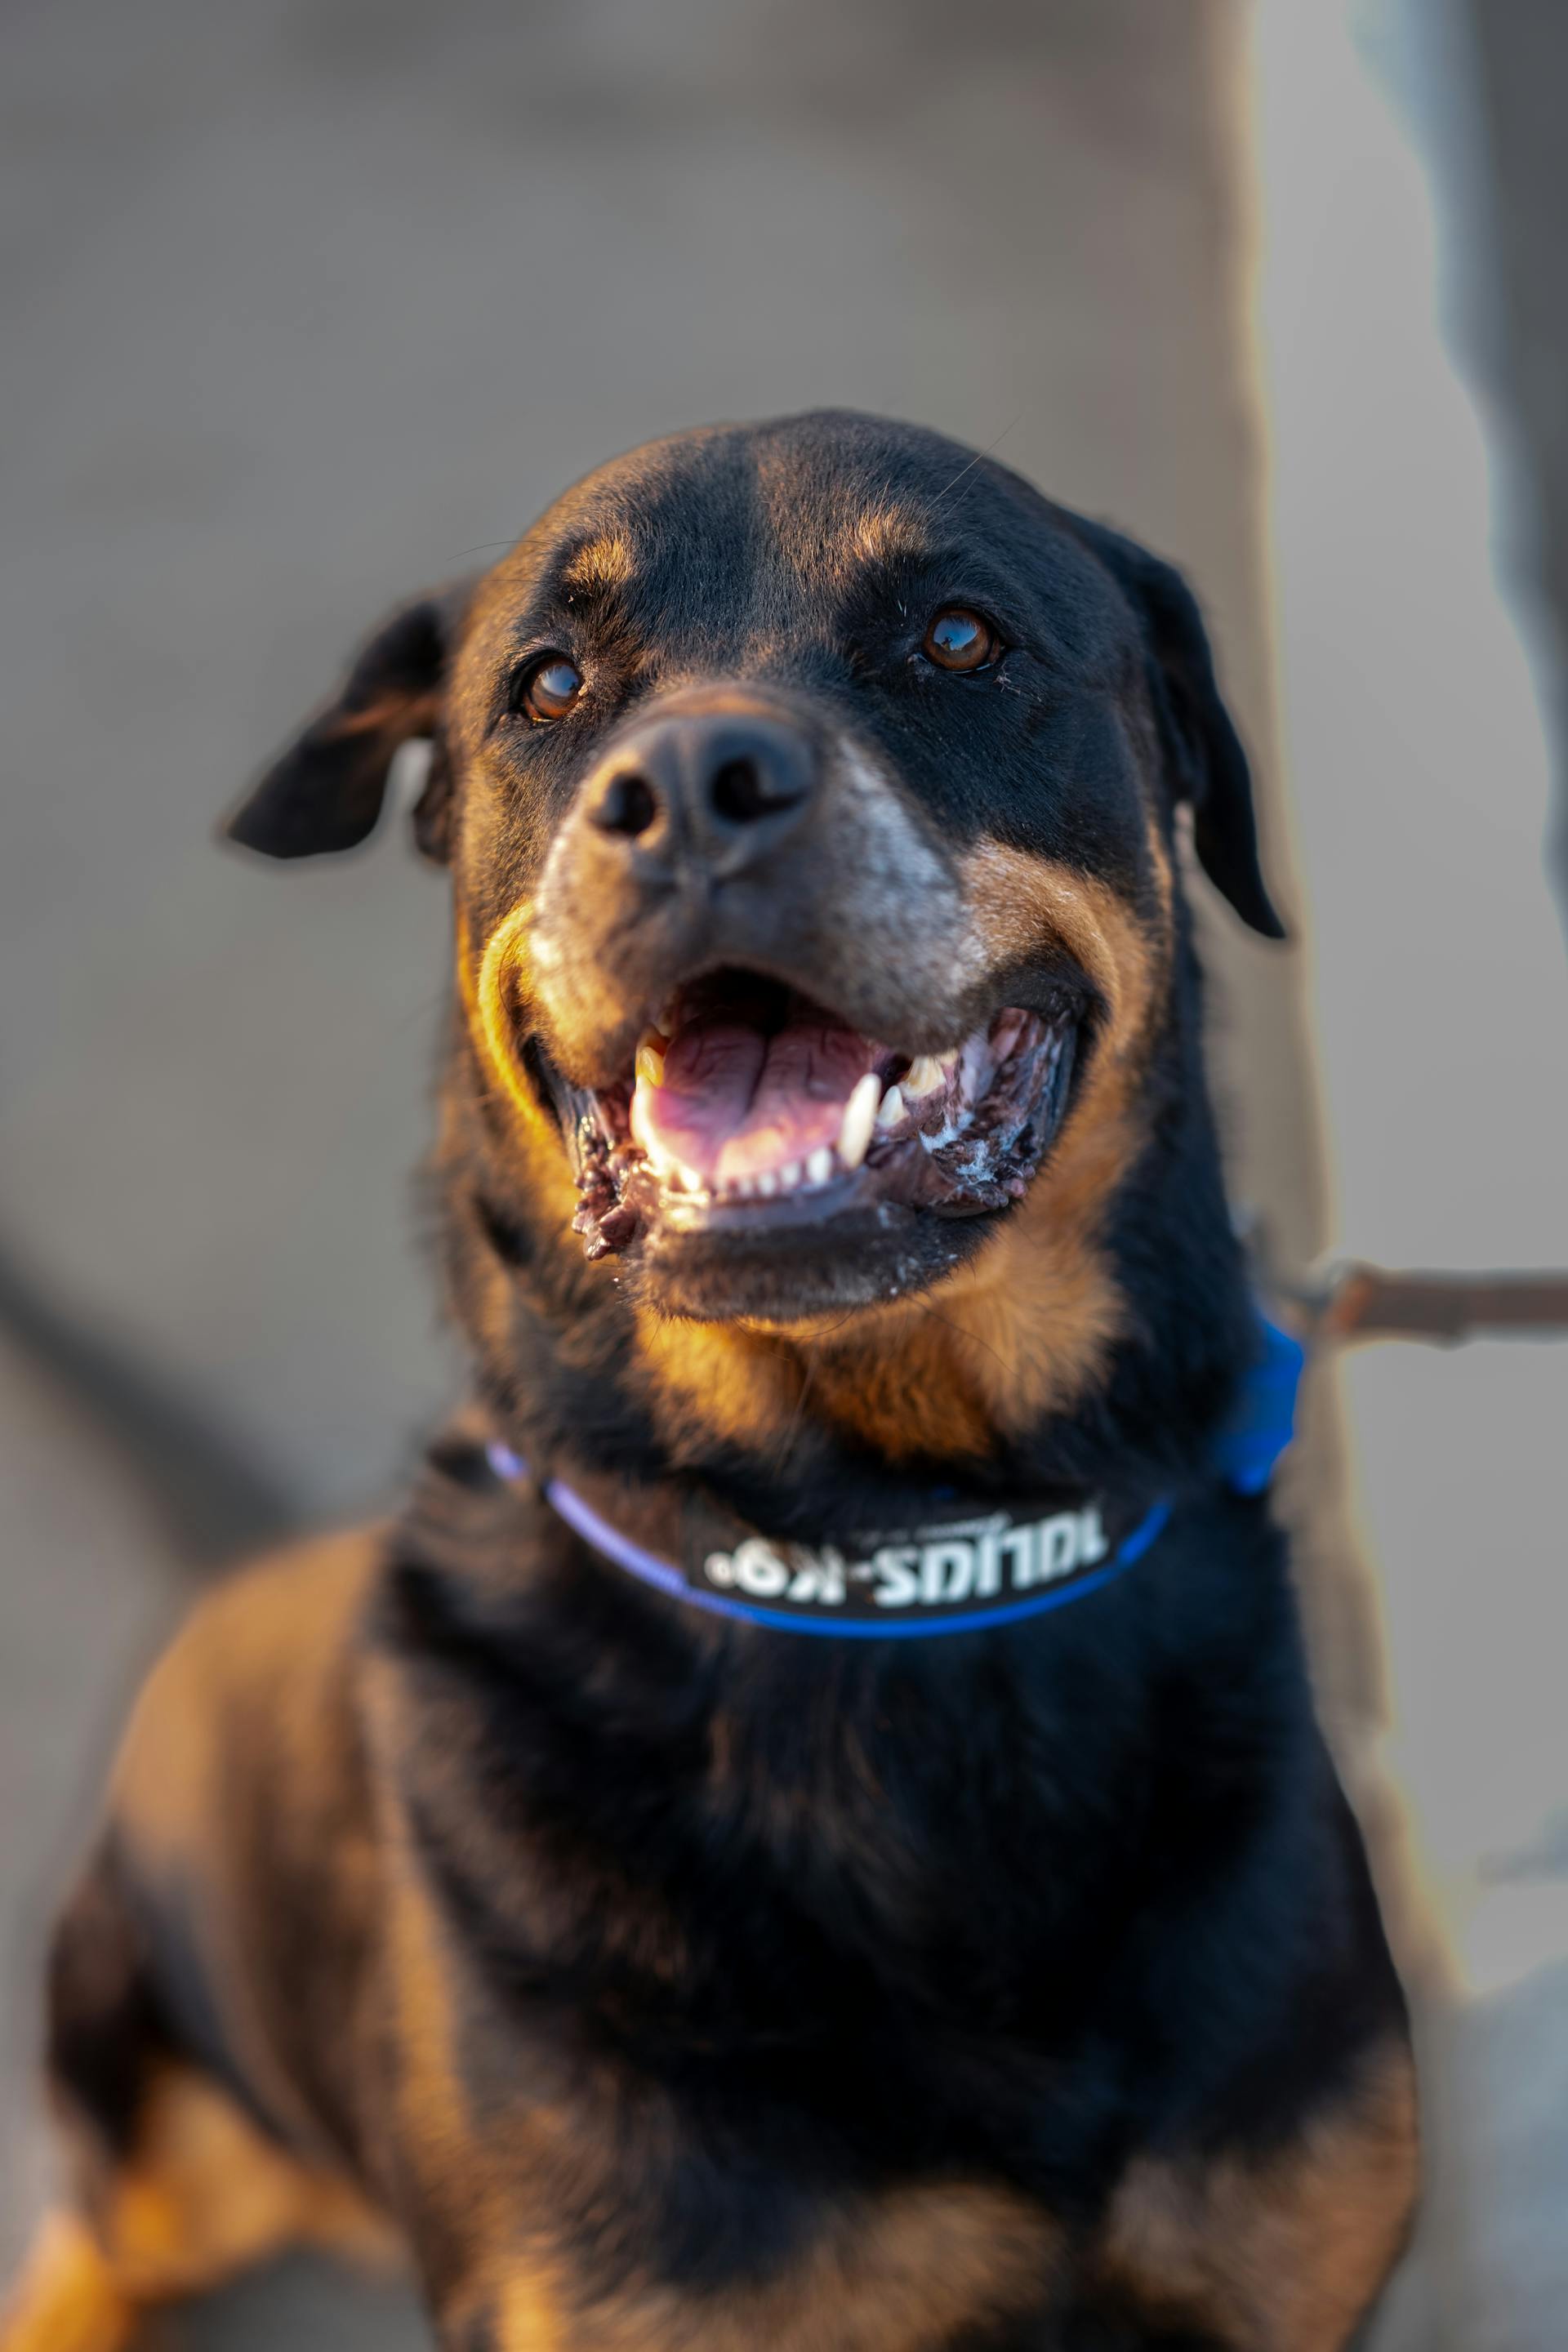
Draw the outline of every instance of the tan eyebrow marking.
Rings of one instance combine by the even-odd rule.
[[[567,562],[561,573],[561,585],[569,595],[601,593],[625,585],[635,569],[634,552],[629,538],[619,532],[603,532],[576,550]]]
[[[897,507],[874,507],[862,509],[846,530],[842,543],[847,553],[864,562],[891,566],[918,564],[927,560],[930,551],[928,542],[916,517]]]

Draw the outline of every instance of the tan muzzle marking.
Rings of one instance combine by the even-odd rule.
[[[497,926],[484,947],[476,979],[471,977],[466,938],[459,940],[459,980],[471,1028],[477,1032],[489,1065],[516,1110],[527,1118],[534,1108],[513,1047],[508,998],[520,969],[526,968],[527,957],[521,944],[532,916],[532,902],[525,900],[514,908]]]

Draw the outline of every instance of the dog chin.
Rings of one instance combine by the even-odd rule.
[[[629,1295],[661,1313],[707,1322],[743,1322],[776,1327],[874,1308],[929,1289],[975,1255],[1011,1211],[1003,1209],[952,1221],[888,1203],[873,1203],[795,1223],[776,1222],[763,1227],[718,1213],[705,1218],[660,1220],[626,1255],[625,1286]]]

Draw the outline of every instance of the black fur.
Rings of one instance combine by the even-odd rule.
[[[108,2149],[117,2157],[128,2152],[133,2144],[150,2068],[170,2047],[163,2004],[156,1991],[145,1938],[129,1911],[116,1874],[110,1844],[108,1840],[80,1881],[58,1925],[49,1964],[47,2063],[53,2084],[92,2121]]]

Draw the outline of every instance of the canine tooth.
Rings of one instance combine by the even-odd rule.
[[[899,1086],[895,1085],[889,1087],[882,1097],[875,1123],[878,1129],[889,1129],[897,1125],[904,1116],[903,1096]]]
[[[755,1181],[746,1175],[731,1180],[727,1188],[733,1197],[742,1198],[752,1197],[756,1190]]]
[[[794,1189],[800,1183],[802,1173],[801,1163],[790,1161],[778,1171],[778,1181],[781,1189],[786,1191]]]
[[[837,1139],[837,1150],[841,1159],[848,1169],[858,1168],[864,1160],[875,1125],[881,1087],[876,1072],[865,1073],[857,1083],[846,1105]]]
[[[658,1033],[650,1031],[645,1034],[637,1047],[636,1056],[636,1073],[637,1080],[656,1088],[662,1087],[667,1040]]]
[[[936,1090],[945,1082],[946,1073],[942,1060],[933,1056],[922,1055],[913,1060],[901,1083],[902,1092],[909,1099],[921,1099]]]
[[[677,1172],[682,1190],[691,1193],[700,1193],[703,1189],[703,1179],[700,1173],[688,1165],[681,1164],[677,1166]]]
[[[829,1181],[832,1176],[834,1164],[832,1150],[826,1146],[819,1146],[813,1150],[805,1164],[805,1181],[814,1186],[821,1186]]]
[[[770,1170],[760,1171],[754,1181],[756,1193],[762,1197],[772,1197],[778,1190],[778,1178],[775,1172]]]

